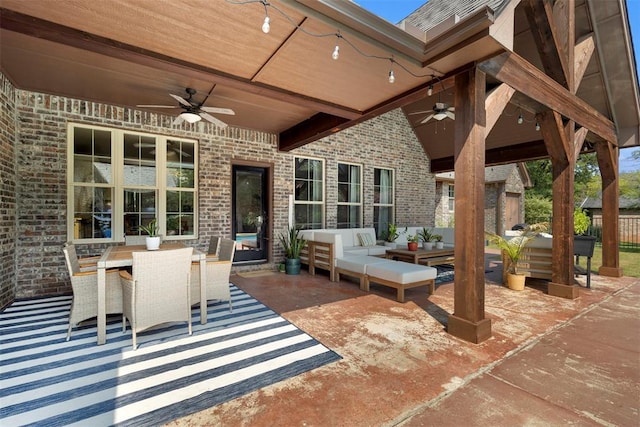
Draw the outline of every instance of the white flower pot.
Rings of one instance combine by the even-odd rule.
[[[433,248],[433,242],[423,242],[422,247],[423,245],[423,249],[428,250],[432,250]]]
[[[158,250],[160,246],[160,238],[161,237],[158,236],[154,237],[146,237],[146,244],[147,250]]]
[[[397,245],[395,242],[385,242],[384,245],[389,248],[392,249],[396,249]]]
[[[436,249],[443,249],[444,247],[444,243],[442,242],[436,242]]]

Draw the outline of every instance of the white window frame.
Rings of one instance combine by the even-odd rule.
[[[305,156],[294,156],[292,161],[293,179],[294,186],[293,197],[293,208],[294,212],[291,225],[296,226],[295,222],[295,209],[296,205],[319,205],[321,210],[322,219],[320,228],[325,228],[326,212],[326,163],[325,159]],[[296,174],[296,164],[297,160],[317,161],[321,163],[322,177],[322,193],[321,191],[322,200],[318,201],[301,200],[297,200],[295,194],[295,188],[297,179]]]
[[[131,130],[98,126],[89,124],[69,122],[67,128],[67,240],[76,243],[107,243],[124,241],[124,189],[143,188],[143,186],[124,185],[124,134],[155,138],[156,142],[156,185],[152,187],[156,192],[156,217],[158,224],[158,234],[163,235],[165,240],[190,240],[198,238],[198,141],[193,139],[149,133]],[[167,186],[167,173],[166,149],[168,140],[185,142],[194,144],[194,171],[193,204],[194,226],[193,234],[169,236],[166,233],[166,194],[168,189],[174,189]],[[74,182],[74,133],[76,128],[81,128],[111,132],[111,162],[112,180],[111,184],[78,183]],[[111,188],[112,196],[112,232],[111,237],[103,238],[76,238],[74,231],[75,197],[74,186]],[[186,188],[179,191],[191,191]]]
[[[364,214],[363,209],[363,189],[364,185],[363,180],[363,169],[364,169],[362,164],[339,161],[337,164],[338,170],[341,164],[342,165],[354,166],[359,168],[359,202],[341,202],[337,199],[337,210],[341,206],[355,206],[359,207],[360,214],[359,215],[359,223],[354,227],[357,228],[362,227]],[[337,187],[339,192],[339,187],[341,183],[339,180],[339,171],[336,175],[337,181]],[[351,182],[346,183],[351,185]]]
[[[453,212],[455,207],[455,189],[454,184],[449,183],[447,186],[448,208],[449,212]]]
[[[374,167],[374,195],[376,190],[375,179],[375,175],[377,171],[389,171],[391,174],[391,203],[376,203],[374,198],[373,206],[375,215],[375,208],[378,207],[390,208],[391,214],[391,218],[389,218],[389,224],[395,223],[395,192],[396,188],[395,183],[395,176],[396,178],[395,170],[391,168],[378,167]],[[379,223],[374,216],[373,221],[374,224]],[[384,230],[378,230],[378,233],[382,233],[387,231],[386,229]]]

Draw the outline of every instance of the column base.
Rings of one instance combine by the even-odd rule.
[[[609,267],[601,266],[598,271],[598,274],[602,276],[613,277],[623,277],[623,269],[619,267],[618,268],[614,267]]]
[[[486,340],[492,336],[491,327],[491,319],[484,319],[474,323],[468,320],[458,317],[454,314],[450,314],[448,317],[448,321],[447,332],[452,335],[469,342],[477,344]]]
[[[579,295],[579,288],[575,286],[571,285],[561,284],[550,282],[548,284],[548,295],[555,296],[563,298],[572,299],[576,299]]]

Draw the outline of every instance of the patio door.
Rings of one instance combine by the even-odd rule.
[[[233,176],[232,183],[232,238],[237,241],[237,246],[234,261],[239,263],[248,262],[266,262],[268,257],[267,243],[268,233],[268,189],[267,185],[268,169],[261,167],[241,165],[232,165],[232,172]]]

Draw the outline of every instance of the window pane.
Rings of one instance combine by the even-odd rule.
[[[156,218],[155,211],[156,200],[155,190],[138,190],[128,189],[124,191],[125,209],[124,215],[125,235],[133,235],[144,234],[139,230],[139,226],[148,224],[152,219]]]
[[[169,187],[194,188],[195,183],[194,176],[194,148],[195,144],[181,141],[167,140],[167,174],[166,185]]]
[[[76,186],[74,189],[74,238],[110,238],[112,235],[111,188],[99,188],[83,186]]]
[[[360,206],[340,205],[337,211],[337,228],[355,228],[359,227],[360,223]]]
[[[296,226],[302,229],[318,229],[322,228],[323,220],[323,216],[322,212],[323,205],[317,204],[296,204],[294,211],[294,220]]]
[[[124,184],[129,185],[154,187],[156,184],[156,167],[155,163],[156,147],[156,138],[138,135],[124,134],[124,149],[125,153],[124,166]]]
[[[102,131],[83,128],[76,128],[74,131],[74,182],[79,183],[112,183],[111,157],[111,133],[107,131]]]

